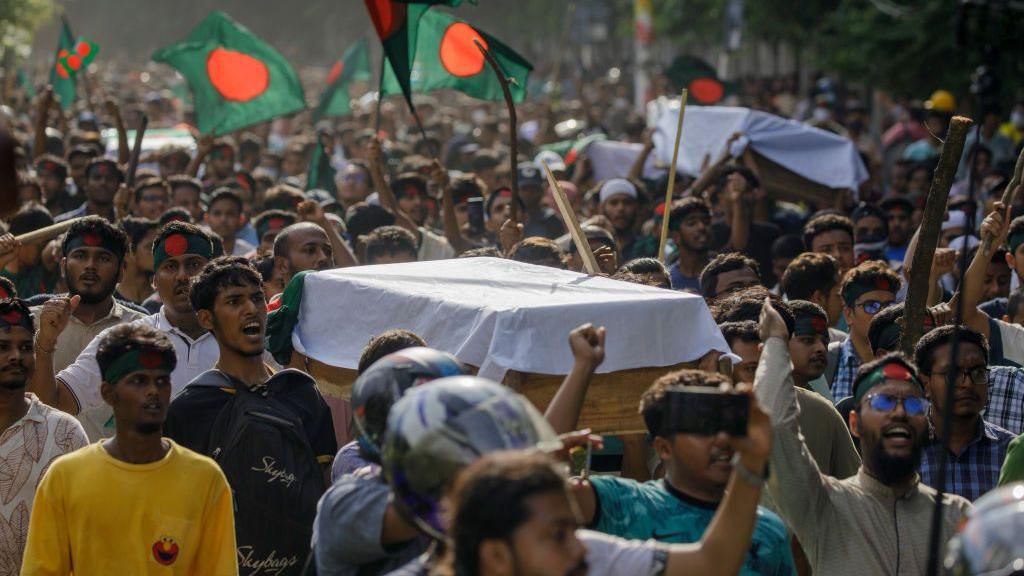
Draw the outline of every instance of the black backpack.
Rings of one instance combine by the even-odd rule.
[[[239,574],[300,575],[309,552],[317,503],[326,489],[323,473],[307,438],[301,421],[288,406],[274,396],[288,393],[288,388],[310,384],[311,378],[299,370],[286,370],[275,374],[268,382],[268,396],[264,397],[244,387],[232,385],[230,377],[212,369],[201,378],[214,378],[214,371],[229,386],[234,387],[236,393],[221,410],[211,432],[209,443],[210,454],[225,474],[233,493]]]

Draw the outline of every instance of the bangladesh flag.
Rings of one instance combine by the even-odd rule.
[[[319,189],[325,190],[333,197],[337,198],[337,188],[335,182],[335,178],[336,172],[331,165],[330,158],[331,151],[324,148],[319,138],[310,162],[310,166],[307,175],[307,181],[306,190]]]
[[[462,0],[363,0],[375,29],[381,41],[385,57],[394,70],[399,91],[394,93],[402,93],[412,109],[410,76],[417,46],[417,38],[418,22],[431,5],[440,4],[454,7],[460,5]]]
[[[327,86],[314,113],[314,121],[330,116],[346,116],[351,114],[349,87],[349,83],[354,80],[370,80],[368,40],[362,38],[346,50],[341,59],[332,66],[327,78]]]
[[[57,62],[55,66],[58,77],[64,79],[75,78],[80,71],[85,70],[95,57],[99,50],[99,46],[92,42],[83,38],[79,38],[72,49],[59,49],[57,56]]]
[[[74,37],[66,18],[62,18],[62,24],[59,36],[58,46],[56,51],[53,65],[50,72],[50,83],[53,88],[54,94],[59,97],[62,110],[68,110],[73,106],[76,98],[76,88],[74,78],[66,74],[61,75],[62,63],[62,53],[66,54],[74,50]]]
[[[272,47],[221,11],[214,11],[190,33],[184,41],[157,51],[151,56],[154,61],[166,63],[175,68],[187,79],[193,94],[196,119],[199,131],[203,134],[222,135],[278,117],[302,110],[306,106],[302,86],[296,73],[286,59]]]
[[[415,59],[411,74],[411,85],[413,92],[427,92],[442,89],[454,89],[479,99],[500,101],[504,99],[499,80],[474,42],[479,42],[495,58],[506,77],[512,78],[510,88],[514,101],[520,102],[525,98],[527,80],[532,66],[527,60],[493,37],[444,12],[429,10],[420,18]],[[382,95],[401,94],[401,77],[396,69],[386,66],[382,86]]]

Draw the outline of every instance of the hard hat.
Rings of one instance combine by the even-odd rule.
[[[943,90],[937,90],[932,93],[930,97],[925,103],[925,109],[946,113],[954,113],[956,106],[955,98],[949,91]]]

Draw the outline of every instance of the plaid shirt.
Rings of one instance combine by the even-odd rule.
[[[960,454],[950,453],[947,460],[946,491],[973,501],[997,486],[999,475],[1009,444],[1016,436],[1007,430],[983,420],[979,420],[979,428],[974,439],[968,444]],[[923,451],[920,474],[923,482],[934,488],[938,482],[938,466],[942,448],[940,440],[933,435]]]
[[[847,338],[842,344],[840,348],[840,352],[835,375],[831,384],[831,390],[833,399],[837,402],[842,399],[853,395],[853,385],[857,371],[861,363],[861,361],[853,345],[852,338]]]
[[[988,403],[984,416],[985,421],[1007,430],[1015,434],[1021,434],[1024,430],[1024,369],[1018,367],[996,366],[989,366]]]

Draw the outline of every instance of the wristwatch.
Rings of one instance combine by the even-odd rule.
[[[769,476],[769,471],[766,463],[765,471],[763,476],[755,473],[746,467],[742,462],[739,453],[735,453],[731,461],[733,469],[739,478],[741,480],[749,485],[759,488],[763,487]]]

